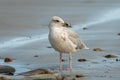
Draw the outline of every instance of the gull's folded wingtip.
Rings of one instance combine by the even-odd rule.
[[[89,47],[85,46],[84,49],[91,49]]]
[[[86,47],[85,49],[91,49],[87,47]]]

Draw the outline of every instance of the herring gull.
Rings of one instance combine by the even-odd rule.
[[[67,27],[71,25],[70,24],[65,22],[64,21],[63,19],[57,16],[53,16],[51,21],[48,27],[49,27],[49,34],[48,38],[49,36],[49,41],[51,45],[54,49],[60,53],[60,57],[59,70],[63,69],[62,68],[62,54],[64,53],[68,53],[69,55],[69,67],[68,69],[72,70],[72,53],[73,53],[79,50],[84,49],[89,49],[82,41],[77,34],[78,33],[76,33]]]

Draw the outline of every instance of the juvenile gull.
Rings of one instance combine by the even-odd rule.
[[[62,68],[62,53],[68,53],[69,55],[69,69],[72,70],[72,57],[71,53],[73,53],[81,49],[89,49],[80,39],[78,35],[73,31],[69,29],[69,28],[65,26],[66,24],[67,23],[63,21],[63,19],[57,16],[53,16],[51,21],[49,25],[49,40],[51,45],[54,49],[60,53],[60,59],[59,70],[63,69]],[[70,24],[66,25],[69,26],[69,25]]]

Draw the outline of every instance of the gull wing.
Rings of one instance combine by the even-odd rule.
[[[78,35],[76,35],[78,34],[73,31],[67,28],[66,29],[67,34],[68,32],[68,37],[71,41],[71,42],[77,46],[76,49],[89,49],[82,41]]]

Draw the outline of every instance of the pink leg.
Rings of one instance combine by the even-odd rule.
[[[60,53],[59,62],[59,68],[55,68],[54,70],[62,70],[62,53]]]
[[[72,56],[70,52],[69,55],[69,68],[64,68],[63,70],[72,70]],[[60,58],[59,62],[60,60],[59,67],[59,68],[53,70],[62,70],[62,57],[62,53],[60,53]]]
[[[72,56],[70,51],[69,56],[69,69],[72,70]]]
[[[62,70],[62,53],[60,53],[60,59],[59,70]]]
[[[71,72],[72,68],[72,56],[70,51],[69,56],[69,68],[65,68],[64,70],[70,70]]]

